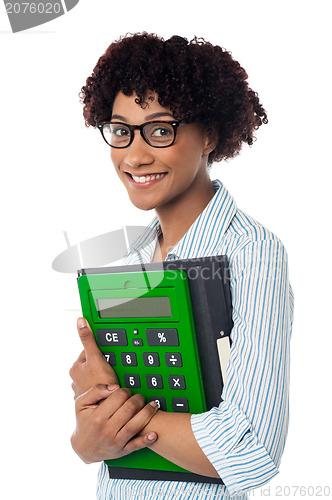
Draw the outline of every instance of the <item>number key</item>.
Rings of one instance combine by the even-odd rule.
[[[125,366],[137,366],[137,360],[136,353],[131,352],[127,353],[128,352],[122,352],[121,355],[122,365]]]
[[[107,362],[112,366],[116,366],[116,362],[115,353],[113,352],[103,352],[103,354]]]
[[[151,397],[150,396],[149,401],[156,401],[158,405],[159,409],[166,411],[167,410],[165,397],[161,397],[155,396],[156,397]]]
[[[162,376],[157,374],[155,375],[147,375],[146,377],[147,383],[147,387],[151,389],[156,389],[163,388],[163,383]]]
[[[158,353],[154,352],[147,352],[143,353],[143,361],[145,366],[160,366],[159,356]]]
[[[125,387],[130,388],[140,388],[141,386],[140,382],[140,378],[138,374],[126,374],[124,375]]]

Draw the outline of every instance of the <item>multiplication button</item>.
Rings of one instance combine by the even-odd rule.
[[[168,377],[170,390],[171,389],[175,389],[182,390],[186,389],[185,377],[182,375],[169,375]]]
[[[164,329],[146,329],[147,342],[149,346],[179,346],[179,342],[178,333],[177,329],[173,328],[166,328]]]

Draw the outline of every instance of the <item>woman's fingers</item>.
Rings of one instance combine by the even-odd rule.
[[[119,386],[110,386],[99,383],[77,398],[76,403],[76,429],[72,438],[72,445],[77,454],[87,463],[124,456],[135,450],[141,449],[152,444],[158,438],[155,432],[149,432],[142,436],[138,435],[148,423],[156,412],[155,403],[145,405],[145,398],[140,394],[131,395],[131,391],[127,388],[119,388]],[[154,440],[149,439],[150,435]]]
[[[127,455],[135,451],[137,451],[143,448],[151,446],[156,440],[157,440],[158,436],[155,432],[149,432],[148,434],[131,439],[126,445],[123,449],[123,455]]]
[[[131,393],[129,389],[120,389],[118,385],[113,385],[97,384],[90,389],[86,392],[77,398],[75,403],[77,412],[98,404],[100,407],[100,402],[106,399],[116,391],[120,391],[120,393],[113,403],[113,412],[127,399],[130,397]]]
[[[124,442],[127,443],[135,436],[142,431],[143,428],[149,423],[152,418],[158,411],[158,406],[156,402],[152,401],[141,408],[136,414],[131,416],[128,420],[126,424],[121,427],[118,432],[118,438]],[[114,417],[124,413],[125,407],[130,401],[129,399],[126,404],[115,413]]]
[[[96,417],[102,420],[108,419],[108,424],[110,433],[115,436],[118,441],[123,442],[123,446],[144,428],[155,414],[158,409],[158,404],[154,401],[148,404],[145,403],[145,397],[141,394],[136,394],[129,397],[130,393],[129,389],[122,388],[117,390],[104,400],[100,404],[97,411]]]

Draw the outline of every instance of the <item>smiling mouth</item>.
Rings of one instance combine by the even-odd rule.
[[[136,183],[139,184],[145,184],[152,181],[158,180],[162,178],[167,174],[166,172],[162,173],[154,174],[149,174],[138,176],[136,176],[128,172],[125,173]]]

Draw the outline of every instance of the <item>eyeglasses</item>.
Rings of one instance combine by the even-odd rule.
[[[171,146],[175,140],[177,129],[185,121],[172,120],[174,121],[152,121],[144,123],[140,125],[131,125],[120,122],[98,122],[97,125],[106,143],[113,148],[126,148],[131,144],[134,138],[134,131],[139,130],[142,137],[148,145],[157,148],[163,148]]]

